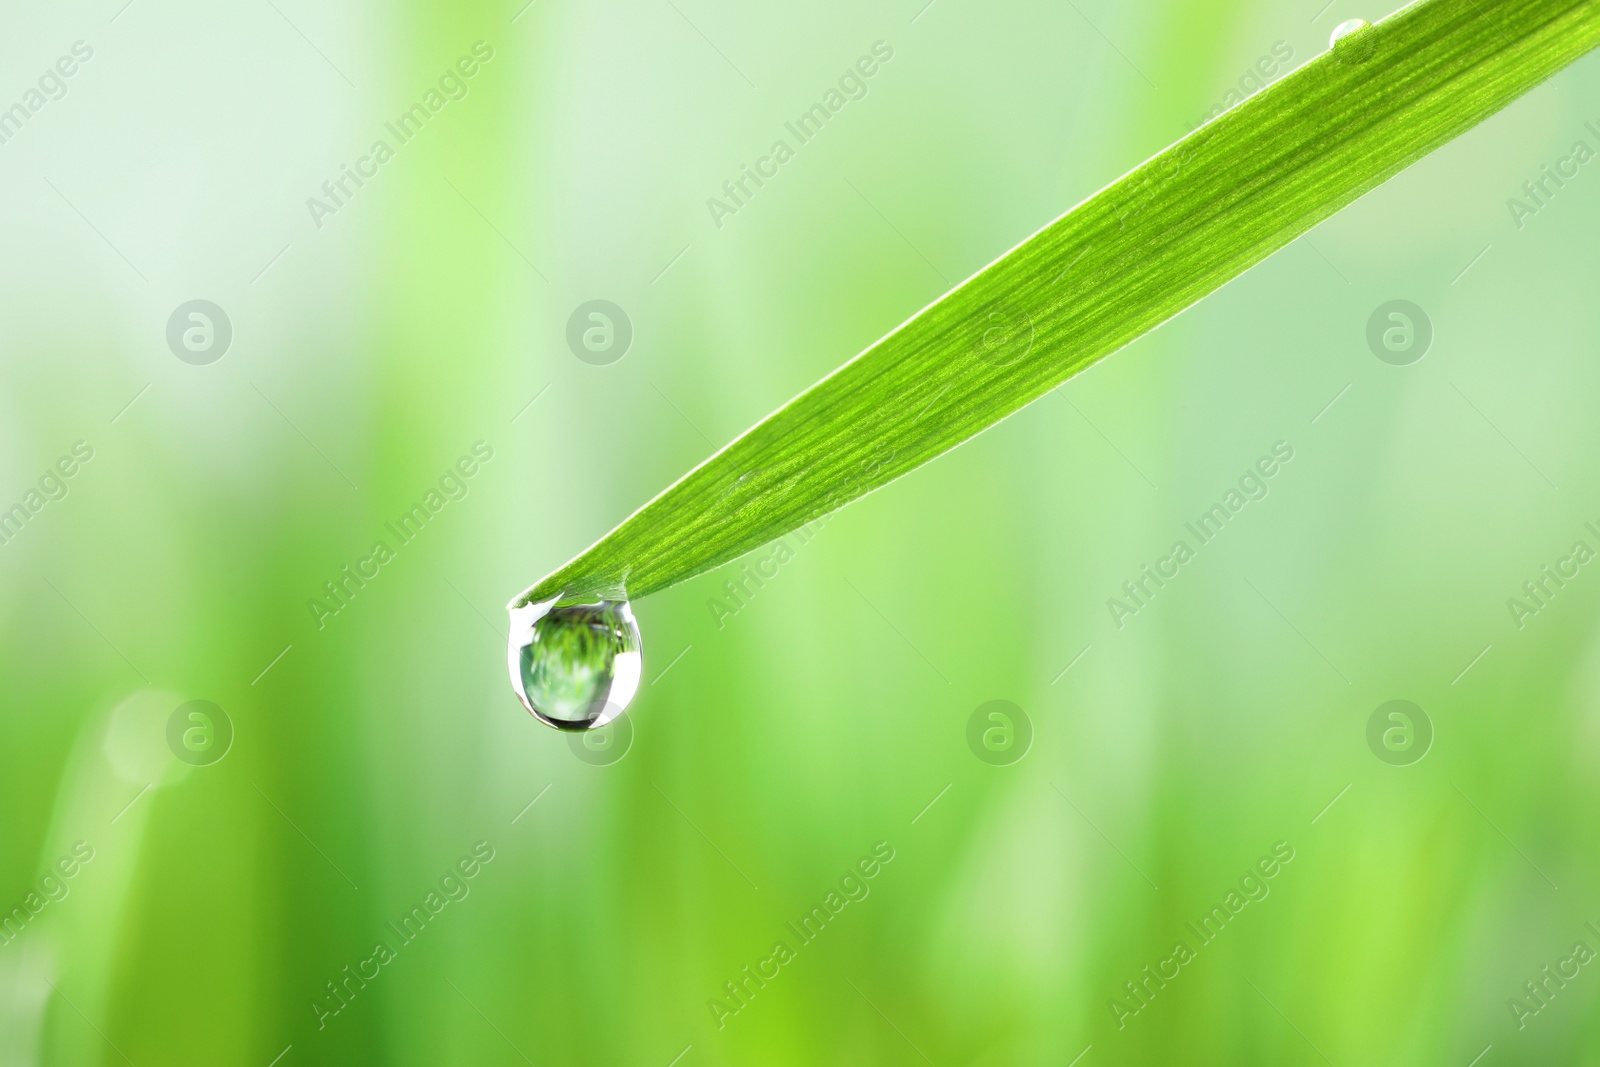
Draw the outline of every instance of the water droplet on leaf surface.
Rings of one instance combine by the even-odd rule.
[[[1370,32],[1372,28],[1368,22],[1362,19],[1351,19],[1340,23],[1333,30],[1330,37],[1330,47],[1338,60],[1342,63],[1350,62],[1357,63],[1363,62],[1372,55],[1376,42]]]
[[[545,723],[562,730],[587,730],[603,726],[625,710],[638,690],[642,667],[640,633],[629,604],[624,600],[602,600],[594,603],[557,605],[557,599],[511,607],[508,646],[508,666],[514,690],[528,711]]]

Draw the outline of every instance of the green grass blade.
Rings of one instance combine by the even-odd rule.
[[[1487,118],[1600,43],[1600,0],[1424,0],[1365,30],[1170,147],[1038,232],[759,423],[516,600],[648,595],[736,558],[889,482],[985,429],[1191,305],[1432,150]]]

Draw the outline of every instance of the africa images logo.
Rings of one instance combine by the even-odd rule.
[[[436,85],[427,89],[420,100],[412,103],[394,121],[385,123],[385,129],[394,143],[383,137],[375,139],[367,153],[356,159],[354,165],[341,164],[337,174],[322,184],[320,196],[307,197],[306,207],[317,230],[323,228],[325,218],[339,213],[367,182],[378,176],[381,167],[395,158],[397,148],[412,141],[433,117],[444,110],[449,102],[465,100],[470,91],[469,80],[476,76],[495,56],[495,50],[484,40],[473,43],[470,56],[463,55],[437,79]]]

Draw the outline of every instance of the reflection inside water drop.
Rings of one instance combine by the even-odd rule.
[[[508,666],[514,690],[530,712],[546,724],[565,730],[586,730],[603,726],[624,711],[637,691],[642,667],[640,634],[629,604],[624,600],[604,600],[593,603],[556,606],[558,599],[511,607],[508,646]]]

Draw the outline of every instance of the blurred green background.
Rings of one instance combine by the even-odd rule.
[[[1575,946],[1600,950],[1600,788],[1600,577],[1543,578],[1600,524],[1596,269],[1600,179],[1584,164],[1530,216],[1507,204],[1600,128],[1600,59],[1587,59],[1133,346],[973,441],[832,519],[730,618],[713,609],[736,565],[639,603],[646,681],[621,733],[581,751],[520,709],[505,678],[503,605],[764,414],[1222,104],[1260,60],[1277,76],[1319,54],[1338,20],[1387,13],[1317,0],[824,3],[764,8],[699,1],[413,5],[99,0],[8,9],[0,106],[25,108],[0,150],[0,509],[24,508],[0,554],[0,909],[0,1064],[1166,1064],[1600,1064],[1600,973]],[[1279,441],[1294,452],[1254,500],[1120,628],[1107,605]],[[619,362],[585,364],[566,345],[568,316],[594,298],[622,307],[634,336]],[[1396,298],[1423,308],[1434,336],[1421,361],[1393,366],[1367,346],[1368,317]],[[785,130],[879,41],[893,54],[804,146]],[[177,358],[167,320],[194,299],[214,301],[233,327],[227,350]],[[387,531],[478,443],[492,453],[410,544]],[[733,214],[716,220],[705,203],[783,138],[795,154]],[[307,606],[382,539],[395,554],[330,617]],[[1373,710],[1397,698],[1421,708],[1410,735],[1368,745]],[[168,724],[193,700],[215,704],[196,752]],[[967,742],[975,708],[1010,700],[1028,721],[979,719],[995,749]],[[838,912],[809,944],[789,928],[833,893]],[[1536,579],[1553,593],[1519,626],[1506,601]],[[419,101],[429,118],[404,145],[387,127]],[[1190,930],[1216,904],[1230,920],[1210,944]],[[1273,848],[1294,858],[1232,898]],[[370,175],[311,210],[347,164]]]

